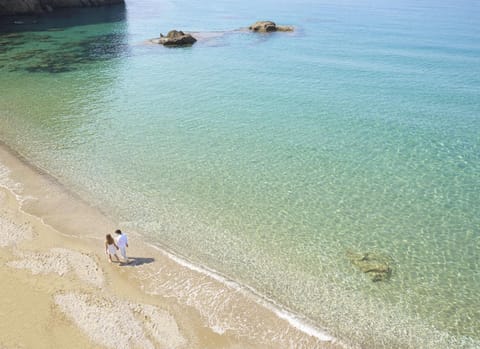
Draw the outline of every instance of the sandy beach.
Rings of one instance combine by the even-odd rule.
[[[0,152],[0,275],[3,284],[0,300],[0,348],[162,348],[338,348],[332,338],[320,332],[314,333],[300,330],[277,314],[268,302],[261,303],[252,293],[221,277],[210,275],[182,259],[147,244],[134,232],[129,232],[130,246],[129,250],[130,264],[108,262],[104,253],[103,239],[106,233],[111,233],[118,226],[98,209],[91,207],[78,196],[70,192],[51,176],[31,166],[5,146],[1,146]]]

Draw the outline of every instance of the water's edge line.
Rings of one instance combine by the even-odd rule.
[[[207,276],[235,290],[240,292],[244,295],[253,299],[257,303],[271,311],[278,317],[288,322],[293,327],[310,336],[317,338],[321,341],[334,343],[345,348],[350,348],[339,339],[329,334],[315,325],[308,318],[301,316],[290,310],[274,300],[263,295],[252,287],[246,284],[241,284],[231,279],[219,272],[206,266],[193,263],[183,256],[179,255],[178,253],[170,252],[166,247],[162,247],[146,242],[147,245],[161,253],[178,264],[184,267]]]
[[[345,348],[350,348],[347,344],[329,334],[325,331],[314,325],[312,321],[305,317],[287,309],[287,308],[274,300],[263,295],[252,287],[246,284],[241,284],[231,279],[219,272],[206,266],[193,263],[189,261],[186,257],[179,254],[164,246],[155,245],[147,241],[145,234],[139,233],[143,243],[161,253],[165,256],[179,265],[207,276],[226,286],[231,288],[254,300],[258,304],[269,310],[279,318],[288,322],[291,326],[308,335],[314,337],[323,342],[327,342],[334,343]],[[105,212],[94,205],[93,206],[78,194],[67,187],[56,178],[52,173],[45,169],[30,162],[27,157],[12,148],[2,140],[0,140],[0,148],[9,154],[16,160],[52,183],[52,185],[59,186],[75,200],[79,200],[83,203],[97,210],[103,215],[109,219],[114,219]],[[15,189],[0,183],[0,187],[10,192],[17,200],[19,204],[19,210],[27,215],[34,216],[22,208],[23,201],[28,198],[17,193]],[[60,234],[66,236],[80,238],[88,238],[87,236],[79,237],[59,231],[55,227],[48,223],[41,217],[35,216],[46,226],[50,227]],[[5,167],[9,168],[3,163]]]

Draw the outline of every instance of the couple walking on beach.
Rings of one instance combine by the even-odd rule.
[[[105,252],[110,262],[112,262],[112,256],[115,256],[116,260],[120,262],[119,258],[116,252],[120,250],[121,255],[125,263],[128,263],[128,258],[126,253],[126,249],[128,246],[128,240],[127,235],[122,233],[121,230],[116,230],[115,233],[117,236],[117,241],[115,241],[111,234],[106,234],[105,248]]]

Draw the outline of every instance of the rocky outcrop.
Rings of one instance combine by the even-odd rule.
[[[186,46],[194,44],[197,41],[191,34],[185,33],[182,31],[172,30],[165,36],[162,34],[160,34],[160,37],[156,42],[165,46]]]
[[[5,15],[18,15],[39,14],[53,11],[56,8],[83,7],[94,7],[124,3],[124,0],[0,0],[0,16]]]
[[[391,258],[385,255],[373,252],[361,253],[348,252],[347,255],[353,265],[354,265],[361,271],[365,273],[370,276],[371,280],[375,282],[388,280],[392,274],[392,270],[391,266],[392,262]]]
[[[277,23],[270,21],[259,21],[249,26],[249,30],[256,32],[265,32],[286,31],[292,31],[295,29],[291,26],[279,26],[275,24]]]

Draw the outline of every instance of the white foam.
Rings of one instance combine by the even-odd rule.
[[[2,187],[6,189],[12,193],[20,203],[23,199],[20,194],[23,190],[23,186],[20,182],[15,182],[10,176],[11,172],[9,168],[2,163],[0,161],[0,187]]]
[[[289,322],[292,326],[309,335],[317,338],[322,341],[329,342],[334,342],[337,340],[333,337],[324,332],[311,325],[308,325],[304,320],[300,319],[294,314],[285,310],[281,310],[275,307],[270,307],[272,311],[274,311],[277,316]]]
[[[183,258],[154,245],[150,244],[148,245],[157,250],[178,264],[193,271],[197,272],[217,281],[234,290],[254,299],[256,303],[261,305],[273,312],[277,317],[286,321],[294,328],[312,337],[316,338],[320,341],[334,343],[346,347],[346,345],[342,343],[337,339],[315,326],[310,324],[305,320],[301,319],[293,313],[283,308],[276,302],[262,295],[250,286],[242,285],[223,276],[217,272],[207,267],[196,265]],[[225,333],[228,328],[217,324],[209,327],[215,332],[221,334]]]

